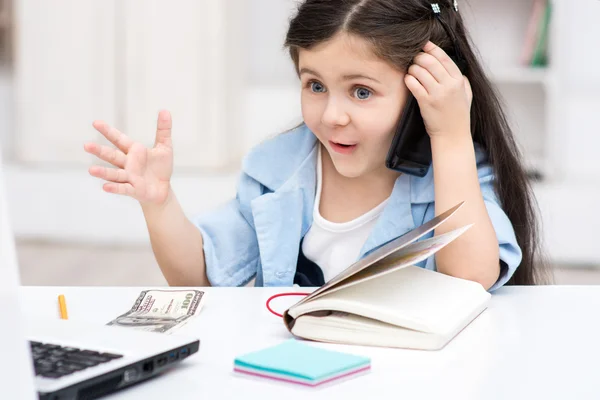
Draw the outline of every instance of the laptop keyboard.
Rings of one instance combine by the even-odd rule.
[[[56,379],[112,360],[123,357],[122,355],[109,353],[105,353],[89,350],[70,347],[65,347],[52,344],[30,341],[32,355],[34,364],[35,374],[42,377]]]

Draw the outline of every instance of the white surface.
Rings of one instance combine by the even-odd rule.
[[[4,362],[0,363],[0,387],[3,392],[1,397],[7,399],[32,400],[37,397],[32,389],[34,387],[33,370],[33,366],[27,342],[23,341],[24,335],[22,316],[20,313],[17,294],[14,290],[5,290],[4,282],[0,282],[0,301],[2,305],[2,316],[3,324],[0,333],[0,354],[2,354],[4,360],[11,360],[11,362]],[[0,264],[0,273],[4,281],[5,277],[5,269]]]
[[[238,158],[240,151],[242,99],[241,93],[244,60],[241,56],[243,35],[238,32],[244,28],[242,17],[246,1],[236,0],[182,0],[175,2],[152,0],[142,2],[129,0],[116,3],[116,7],[122,18],[115,24],[119,32],[116,48],[119,55],[116,59],[122,85],[118,85],[114,101],[120,104],[120,120],[112,122],[136,140],[153,145],[158,111],[162,108],[170,109],[173,119],[173,142],[176,167],[215,169],[225,168]]]
[[[88,175],[86,167],[79,170],[46,169],[45,171],[10,165],[6,168],[9,201],[11,205],[15,234],[22,238],[48,238],[76,242],[87,242],[121,244],[149,242],[145,221],[139,203],[130,198],[107,193],[102,190],[102,181]],[[185,211],[190,214],[209,210],[234,196],[237,178],[237,174],[187,175],[175,177],[172,181],[174,190]]]
[[[520,66],[516,66],[512,67],[505,67],[493,68],[490,72],[490,76],[493,82],[498,83],[516,83],[523,84],[532,83],[545,84],[548,77],[548,70],[545,68],[532,68]]]
[[[265,302],[270,295],[291,289],[279,288],[209,288],[205,306],[198,317],[178,332],[197,336],[203,341],[199,353],[168,374],[115,395],[110,399],[165,399],[177,394],[177,399],[228,398],[261,399],[293,399],[392,398],[447,399],[597,399],[600,395],[600,383],[597,379],[597,356],[600,352],[600,322],[595,317],[600,306],[600,286],[591,287],[550,286],[542,287],[502,288],[492,297],[489,308],[442,350],[435,352],[319,344],[311,344],[372,357],[372,373],[322,389],[308,390],[271,382],[238,377],[232,373],[233,361],[236,356],[277,343],[290,337],[280,319],[266,311]],[[142,288],[23,287],[22,292],[28,317],[56,315],[55,297],[59,292],[66,295],[71,319],[103,324],[129,308]],[[275,300],[271,306],[280,311],[298,299],[289,297]]]
[[[0,389],[6,391],[10,391],[12,395],[7,398],[21,399],[25,400],[34,398],[34,392],[29,388],[33,387],[33,367],[30,361],[30,355],[27,343],[21,340],[24,333],[21,309],[19,302],[19,271],[17,267],[17,260],[14,240],[6,197],[5,184],[2,163],[2,153],[0,148],[0,304],[2,308],[1,316],[3,323],[0,329],[0,354],[11,359],[11,362],[0,362]],[[8,357],[9,353],[13,357]]]
[[[114,29],[115,1],[69,0],[56,3],[23,0],[14,2],[15,29],[14,96],[16,104],[14,121],[15,125],[11,132],[14,136],[14,152],[17,159],[24,162],[43,165],[60,164],[82,164],[91,157],[82,151],[82,143],[93,119],[115,120],[115,63],[114,44],[116,40]]]
[[[79,166],[91,158],[81,150],[83,142],[95,137],[89,134],[93,119],[102,119],[149,145],[153,144],[158,111],[165,107],[173,113],[174,145],[176,167],[216,169],[227,167],[239,154],[241,101],[243,40],[243,1],[233,0],[188,0],[169,3],[159,1],[69,0],[55,4],[24,0],[15,3],[15,79],[14,89],[16,101],[15,138],[15,158],[22,162],[37,165]]]

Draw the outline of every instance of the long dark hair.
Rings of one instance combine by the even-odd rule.
[[[499,95],[485,74],[475,54],[460,13],[454,9],[452,0],[438,0],[442,19],[454,33],[456,44],[467,64],[467,75],[474,94],[471,109],[471,130],[474,142],[478,143],[486,152],[495,175],[495,189],[501,205],[513,225],[518,243],[522,251],[522,261],[508,284],[527,285],[547,283],[550,273],[541,257],[536,202],[525,170],[521,163],[521,155],[503,110]],[[431,41],[447,51],[453,49],[454,44],[441,24],[434,16],[431,5],[432,1],[422,0],[306,0],[299,5],[296,15],[291,19],[285,43],[297,70],[299,59],[299,49],[309,49],[332,38],[340,31],[363,38],[370,43],[375,54],[402,71],[406,72],[414,57],[421,51],[427,41]]]

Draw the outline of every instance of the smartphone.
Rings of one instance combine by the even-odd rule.
[[[431,144],[430,139],[424,124],[418,103],[410,91],[409,95],[386,158],[386,167],[393,170],[418,177],[424,177],[428,172],[432,162]],[[462,58],[450,55],[464,75],[466,63]]]

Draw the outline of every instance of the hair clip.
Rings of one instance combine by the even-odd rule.
[[[442,19],[441,14],[441,8],[439,3],[431,3],[432,11],[433,9],[434,16],[440,23],[442,27],[452,42],[454,51],[456,57],[455,62],[464,63],[464,61],[459,48],[457,39],[449,25]],[[454,0],[453,8],[458,12],[457,0]],[[461,68],[461,71],[467,67],[458,67]]]
[[[437,14],[441,14],[441,9],[439,5],[439,3],[432,3],[431,5],[434,13]],[[453,7],[456,12],[458,12],[458,2],[459,1],[455,0],[453,2]]]

